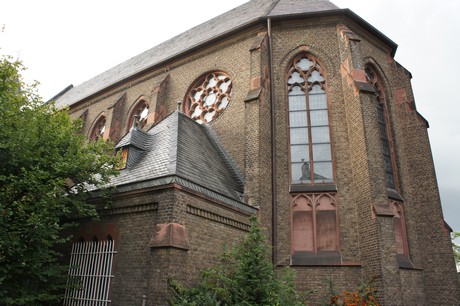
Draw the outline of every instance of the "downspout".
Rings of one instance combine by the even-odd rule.
[[[276,187],[276,158],[275,131],[276,133],[275,124],[275,112],[274,89],[273,62],[272,38],[271,27],[271,20],[269,17],[267,20],[268,46],[269,58],[270,90],[269,95],[271,111],[271,156],[272,160],[271,165],[272,178],[271,182],[272,196],[271,200],[272,226],[272,235],[271,239],[272,245],[272,259],[273,267],[275,267],[277,262],[277,220]]]

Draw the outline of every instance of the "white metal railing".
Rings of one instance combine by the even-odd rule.
[[[110,239],[105,241],[85,241],[77,242],[72,245],[72,249],[70,263],[68,278],[68,285],[65,294],[64,305],[73,305],[98,306],[107,305],[111,302],[109,299],[109,294],[111,279],[113,277],[112,272],[113,255],[116,253],[114,249],[115,243]]]

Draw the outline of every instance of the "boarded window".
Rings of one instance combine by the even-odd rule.
[[[293,264],[318,264],[337,263],[340,259],[339,253],[336,208],[335,194],[303,194],[294,196],[292,204],[292,258]]]

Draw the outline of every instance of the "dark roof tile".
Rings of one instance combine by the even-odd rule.
[[[197,190],[209,190],[208,194],[219,194],[224,197],[241,202],[241,196],[243,192],[243,185],[241,177],[223,149],[219,146],[214,134],[210,132],[210,128],[198,124],[183,114],[176,111],[146,132],[138,130],[133,130],[129,133],[117,144],[116,148],[129,147],[127,168],[120,171],[120,175],[112,179],[110,184],[118,187],[121,186],[132,185],[131,190],[140,189],[148,180],[156,180],[166,177],[176,177],[176,181],[187,181],[189,186],[196,186]]]

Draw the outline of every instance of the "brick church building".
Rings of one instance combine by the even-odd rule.
[[[398,45],[349,9],[341,9],[326,0],[253,0],[195,27],[75,87],[71,86],[55,97],[58,107],[68,106],[72,117],[84,120],[83,131],[89,140],[101,138],[113,140],[125,166],[110,184],[116,187],[109,206],[101,190],[93,190],[90,200],[100,208],[100,221],[81,220],[69,257],[73,268],[68,273],[82,277],[83,290],[68,290],[65,305],[88,305],[89,301],[100,301],[93,305],[166,305],[170,290],[167,285],[168,277],[185,284],[194,284],[202,270],[217,264],[225,242],[231,244],[249,231],[249,217],[258,216],[272,247],[272,258],[276,267],[291,267],[296,273],[296,286],[302,290],[319,289],[318,300],[330,279],[338,290],[355,290],[358,284],[374,279],[382,305],[459,305],[460,291],[447,224],[444,222],[427,130],[428,122],[417,110],[411,86],[411,73],[393,59]]]

